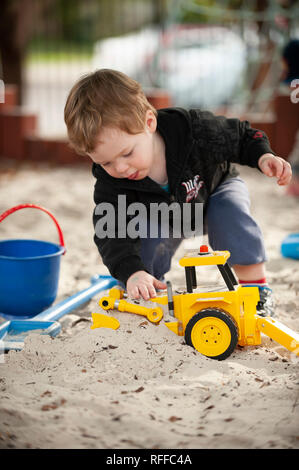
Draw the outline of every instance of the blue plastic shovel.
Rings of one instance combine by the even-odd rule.
[[[7,321],[0,325],[0,351],[19,350],[23,349],[25,337],[34,330],[38,330],[39,334],[55,336],[61,331],[61,324],[56,321],[60,318],[89,300],[95,295],[101,291],[111,288],[118,283],[116,279],[108,275],[96,275],[91,278],[91,285],[87,288],[81,291],[51,307],[43,311],[37,315],[27,320],[15,320]]]

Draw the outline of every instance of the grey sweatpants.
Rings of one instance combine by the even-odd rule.
[[[208,235],[209,243],[213,250],[226,250],[230,251],[231,255],[228,261],[231,266],[236,264],[241,265],[248,265],[257,264],[266,261],[266,256],[262,233],[259,227],[250,214],[250,200],[248,190],[244,181],[239,177],[234,177],[228,179],[218,186],[209,199],[204,220],[204,230]],[[141,257],[149,272],[158,279],[162,279],[164,275],[169,271],[172,257],[184,238],[168,238],[141,238]]]

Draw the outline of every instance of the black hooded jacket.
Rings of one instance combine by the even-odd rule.
[[[101,203],[109,203],[114,206],[116,215],[116,234],[117,232],[117,219],[118,195],[125,195],[127,205],[136,202],[142,202],[148,209],[151,202],[182,203],[189,202],[193,204],[197,202],[203,203],[205,207],[210,195],[223,180],[238,175],[237,171],[230,163],[237,163],[258,169],[258,159],[265,153],[274,153],[271,149],[267,136],[261,131],[251,128],[249,123],[214,115],[210,112],[197,109],[186,110],[179,108],[169,108],[158,111],[157,128],[165,143],[166,163],[170,195],[155,182],[148,177],[141,180],[131,180],[124,178],[112,178],[99,164],[93,164],[92,171],[96,179],[94,194],[94,200],[97,205]],[[140,239],[127,237],[121,238],[99,238],[95,232],[94,239],[104,263],[109,270],[112,276],[126,284],[127,279],[135,272],[141,270],[147,271],[140,258]],[[94,228],[101,216],[94,211],[93,218]],[[130,221],[130,216],[126,216],[126,223]]]

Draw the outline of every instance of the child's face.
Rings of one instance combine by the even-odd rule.
[[[140,180],[148,176],[152,167],[154,158],[154,136],[157,123],[155,115],[149,110],[146,115],[146,120],[143,132],[136,134],[129,134],[119,129],[106,127],[100,131],[98,142],[93,152],[88,154],[94,162],[101,165],[109,175],[115,178],[124,178]]]

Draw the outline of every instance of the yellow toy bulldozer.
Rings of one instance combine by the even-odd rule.
[[[178,263],[185,268],[186,282],[186,292],[173,295],[171,283],[167,283],[167,295],[160,293],[150,301],[158,304],[168,306],[168,311],[173,320],[164,320],[165,325],[172,331],[180,336],[185,336],[186,343],[194,348],[202,354],[213,359],[222,360],[228,357],[234,350],[237,344],[242,345],[261,345],[261,333],[263,333],[299,356],[299,334],[295,332],[271,317],[262,317],[257,314],[256,306],[260,299],[258,287],[244,287],[238,284],[232,271],[227,262],[230,255],[229,251],[209,251],[207,246],[203,245],[200,249],[187,252]],[[109,296],[101,299],[99,305],[106,310],[114,308],[124,311],[145,315],[151,321],[157,323],[163,318],[163,310],[158,307],[151,309],[122,300],[123,293],[116,295],[113,288]],[[217,265],[226,285],[223,289],[211,288],[203,289],[197,287],[196,266]]]

